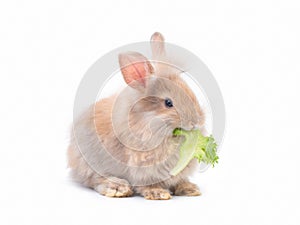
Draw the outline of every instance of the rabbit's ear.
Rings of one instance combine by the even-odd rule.
[[[164,38],[162,34],[158,32],[155,32],[151,37],[151,39],[150,44],[151,42],[152,57],[154,61],[153,64],[155,68],[155,75],[158,76],[167,77],[170,75],[179,74],[182,72],[175,67],[171,65],[173,60],[166,54],[165,43]]]
[[[132,87],[137,89],[146,88],[146,80],[145,78],[151,75],[154,71],[154,70],[151,64],[147,58],[141,54],[136,52],[127,52],[125,53],[119,54],[119,62],[124,79],[126,83]]]
[[[157,59],[164,58],[166,54],[165,51],[165,47],[164,38],[162,34],[158,32],[155,32],[151,37],[151,43],[152,55],[153,59]]]

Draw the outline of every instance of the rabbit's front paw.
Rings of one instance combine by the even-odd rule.
[[[174,194],[177,196],[200,196],[201,194],[201,193],[198,187],[194,184],[188,181],[181,183],[176,186]]]
[[[126,180],[115,178],[110,178],[105,180],[97,186],[96,186],[95,190],[99,193],[105,196],[110,197],[129,197],[133,195],[133,193],[132,189],[130,185]]]
[[[148,200],[168,200],[172,198],[170,192],[167,190],[160,188],[150,188],[146,190],[143,193],[144,198]]]

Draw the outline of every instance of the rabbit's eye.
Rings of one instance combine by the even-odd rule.
[[[165,103],[166,107],[171,108],[173,107],[173,103],[171,99],[167,98],[165,101]]]

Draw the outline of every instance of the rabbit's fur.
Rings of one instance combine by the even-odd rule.
[[[134,192],[142,195],[147,199],[171,199],[171,194],[192,196],[201,195],[198,187],[188,181],[188,177],[194,172],[197,166],[196,160],[192,160],[186,168],[179,174],[171,177],[169,173],[175,166],[179,158],[179,148],[182,138],[173,136],[173,129],[178,128],[189,130],[203,127],[204,121],[204,115],[194,94],[188,86],[181,78],[178,72],[165,64],[154,63],[154,67],[141,53],[129,52],[120,55],[119,60],[122,74],[128,86],[120,93],[99,101],[89,108],[73,125],[71,142],[68,151],[68,159],[73,178],[77,181],[86,186],[94,189],[101,194],[112,197],[122,197],[131,196]],[[155,33],[151,39],[153,58],[157,61],[166,56],[162,34]],[[166,97],[173,101],[174,107],[170,108],[166,107],[165,102]]]

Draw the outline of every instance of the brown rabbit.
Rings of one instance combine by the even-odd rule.
[[[127,197],[137,193],[143,196],[147,199],[160,200],[170,199],[172,194],[180,196],[197,196],[201,194],[197,186],[189,182],[188,178],[195,170],[198,164],[194,159],[178,176],[170,176],[169,172],[175,167],[179,157],[179,147],[183,138],[173,136],[173,129],[178,128],[189,130],[203,127],[204,121],[204,115],[195,96],[189,87],[180,77],[180,71],[167,64],[158,62],[166,57],[164,41],[163,36],[159,33],[154,33],[151,38],[151,46],[154,60],[153,64],[141,54],[134,52],[129,52],[119,55],[119,61],[123,77],[128,86],[120,93],[98,101],[85,112],[73,125],[71,142],[68,151],[68,161],[74,179],[82,184],[95,190],[103,195],[111,197]]]

